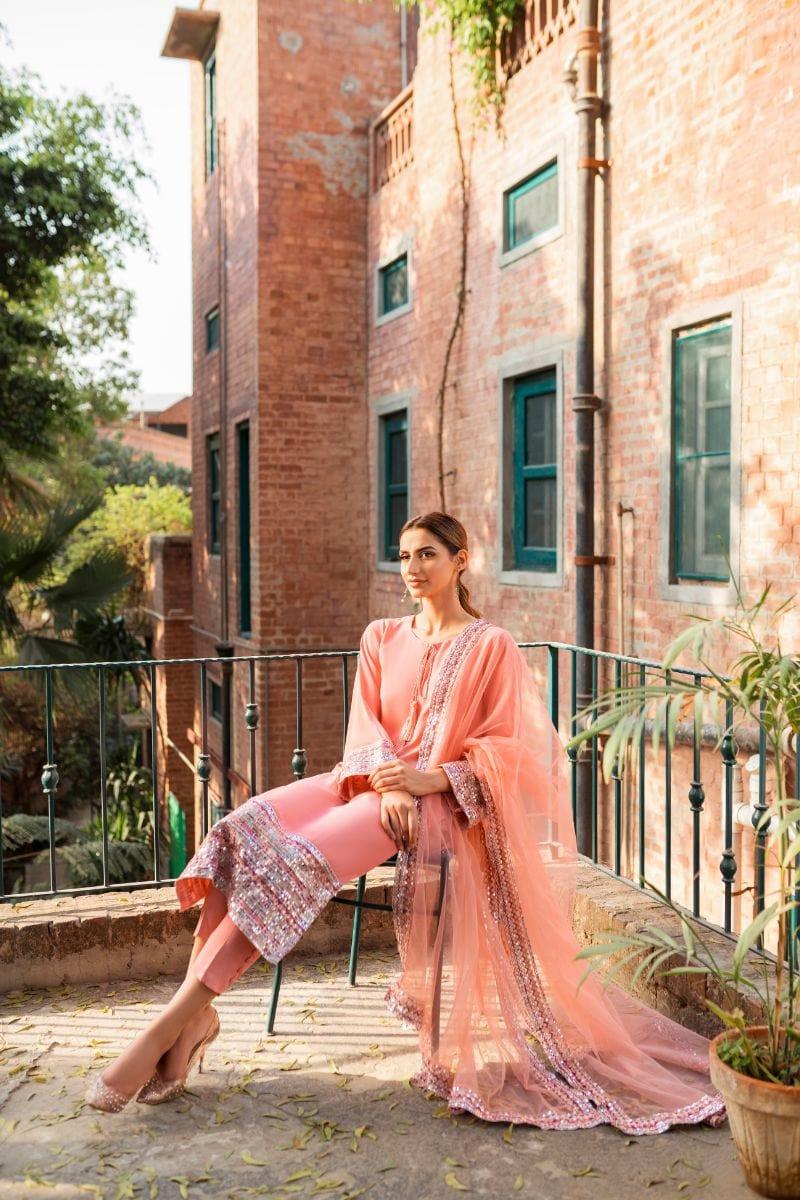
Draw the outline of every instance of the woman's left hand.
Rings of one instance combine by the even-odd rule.
[[[430,771],[421,771],[400,760],[383,764],[374,770],[369,777],[370,787],[379,793],[399,789],[405,790],[416,797],[447,789],[449,785],[445,772],[440,768]]]

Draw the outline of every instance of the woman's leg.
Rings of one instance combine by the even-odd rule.
[[[184,981],[162,1014],[153,1022],[103,1074],[104,1082],[129,1095],[148,1079],[158,1065],[162,1079],[179,1078],[191,1049],[210,1023],[206,1010],[215,996],[228,988],[261,954],[228,917],[225,896],[211,883],[205,897]],[[391,856],[397,848],[380,825],[380,794],[366,791],[347,802],[341,801],[333,788],[318,787],[317,780],[309,779],[264,793],[286,829],[311,839],[328,859],[341,882],[352,880]]]
[[[193,974],[184,980],[162,1012],[130,1044],[126,1049],[102,1074],[102,1082],[125,1095],[133,1095],[153,1074],[160,1059],[186,1033],[187,1037],[194,1035],[193,1045],[210,1024],[208,1006],[215,993]]]

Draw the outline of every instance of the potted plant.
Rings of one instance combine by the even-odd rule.
[[[800,714],[800,661],[782,650],[778,634],[768,637],[772,625],[794,607],[790,596],[768,616],[764,608],[771,586],[767,585],[757,601],[747,608],[735,581],[737,601],[734,617],[710,619],[692,613],[693,621],[668,647],[661,667],[673,669],[663,681],[627,683],[608,689],[576,715],[587,722],[569,741],[568,749],[596,736],[603,737],[602,770],[607,783],[614,765],[620,770],[641,752],[647,722],[651,722],[651,742],[656,753],[661,739],[673,748],[678,720],[691,716],[698,739],[706,713],[719,729],[716,749],[742,725],[753,722],[772,757],[775,777],[774,797],[758,818],[756,830],[764,839],[766,858],[777,882],[754,919],[739,933],[730,965],[718,962],[707,941],[679,907],[652,888],[679,918],[681,935],[677,937],[654,925],[582,949],[577,957],[590,960],[584,978],[612,955],[619,955],[608,976],[639,959],[634,978],[686,974],[704,975],[718,984],[720,1004],[706,998],[705,1003],[725,1027],[710,1043],[711,1080],[725,1099],[735,1144],[749,1186],[761,1194],[773,1197],[800,1197],[800,928],[797,911],[800,900],[800,800],[787,795],[786,772],[796,754]],[[722,631],[745,646],[726,673],[715,671],[707,657],[711,636]],[[674,664],[689,650],[704,674],[684,673]],[[748,1024],[742,1006],[748,997],[747,1009],[765,1014],[758,1024]],[[775,941],[774,970],[763,948],[768,935]]]

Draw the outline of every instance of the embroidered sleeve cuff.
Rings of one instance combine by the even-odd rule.
[[[348,800],[358,793],[368,790],[368,777],[374,769],[384,763],[394,761],[396,757],[395,748],[387,738],[353,750],[346,754],[342,762],[335,768],[340,796]]]
[[[484,806],[484,798],[479,781],[465,760],[458,760],[453,762],[438,764],[449,779],[452,792],[460,808],[467,818],[468,827],[473,825],[482,818]]]

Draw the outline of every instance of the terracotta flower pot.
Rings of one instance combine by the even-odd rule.
[[[735,1031],[725,1030],[711,1041],[709,1052],[711,1081],[724,1098],[738,1156],[748,1184],[753,1190],[764,1196],[792,1200],[800,1199],[800,1087],[776,1084],[751,1078],[731,1068],[718,1057],[717,1049],[721,1043],[735,1036]],[[755,1041],[764,1041],[769,1033],[766,1026],[748,1027],[747,1033]]]

